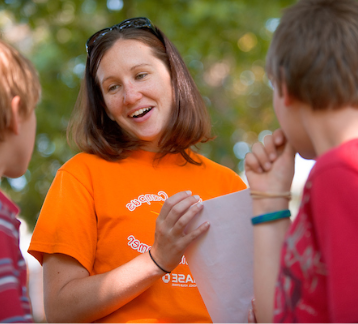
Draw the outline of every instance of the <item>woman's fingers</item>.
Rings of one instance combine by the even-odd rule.
[[[196,195],[190,196],[180,200],[180,198],[169,202],[170,210],[168,209],[165,211],[166,215],[166,219],[157,220],[157,229],[158,235],[163,237],[168,236],[172,239],[180,238],[186,235],[185,234],[184,231],[188,224],[203,207],[202,202],[200,202],[200,197]],[[171,205],[173,201],[178,201],[175,205]]]
[[[248,323],[257,323],[256,316],[255,317],[256,311],[256,305],[254,297],[251,301],[252,307],[253,308],[249,309],[248,316]]]
[[[199,203],[200,197],[197,195],[193,195],[195,196],[190,196],[178,202],[176,205],[172,206],[172,207],[165,220],[168,227],[171,228],[175,227],[177,223],[181,224],[186,221],[185,220],[186,218],[183,219],[183,215],[187,213],[192,214],[192,211],[191,211],[195,204]]]
[[[197,204],[199,205],[195,205],[189,209],[189,211],[182,216],[178,221],[172,231],[172,234],[178,238],[176,246],[178,253],[183,254],[188,246],[196,239],[208,230],[211,224],[207,221],[203,223],[199,226],[189,232],[185,232],[185,229],[188,224],[203,207],[202,203]]]
[[[210,224],[207,220],[206,222],[202,223],[199,227],[192,231],[186,234],[185,235],[182,239],[184,250],[188,247],[190,243],[191,243],[200,236],[208,230],[210,226]]]
[[[248,323],[256,323],[255,318],[253,313],[253,309],[249,309],[248,314]]]
[[[184,232],[186,227],[199,211],[202,210],[203,206],[202,202],[197,201],[196,203],[191,205],[183,214],[178,217],[173,225],[172,229],[172,233],[173,235],[182,236],[188,234]]]
[[[185,229],[188,224],[203,207],[199,196],[190,196],[182,192],[175,195],[167,199],[163,206],[162,210],[160,214],[161,218],[158,217],[156,225],[155,240],[152,249],[153,257],[166,269],[172,270],[178,265],[185,250],[190,243],[203,233],[208,230],[209,226],[208,222],[203,223],[197,228],[185,234]]]
[[[251,301],[253,311],[254,319],[255,317],[255,322],[257,322],[256,319],[256,311],[257,313],[256,301],[254,297]]]
[[[171,211],[178,203],[192,195],[192,191],[182,191],[170,197],[164,202],[163,206],[157,219],[157,223],[162,221],[166,219],[168,215]]]

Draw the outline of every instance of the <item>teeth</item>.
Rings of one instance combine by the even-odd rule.
[[[145,112],[150,110],[151,108],[149,107],[147,108],[140,109],[136,111],[132,114],[131,113],[130,117],[134,117],[139,115]]]

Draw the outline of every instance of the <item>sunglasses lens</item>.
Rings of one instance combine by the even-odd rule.
[[[90,49],[93,45],[96,40],[104,35],[108,32],[109,28],[107,28],[99,31],[94,34],[87,40],[86,45],[86,50],[88,54]]]
[[[120,25],[124,26],[120,29],[129,28],[141,28],[145,27],[149,28],[153,28],[151,23],[150,23],[149,19],[145,18],[133,18],[135,19],[130,19],[126,21],[121,24]]]

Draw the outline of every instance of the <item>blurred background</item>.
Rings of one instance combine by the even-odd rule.
[[[31,234],[47,191],[59,167],[76,153],[68,147],[66,140],[66,129],[79,89],[85,66],[86,55],[85,44],[87,38],[100,29],[113,25],[127,18],[138,16],[148,17],[161,29],[178,48],[203,96],[212,118],[213,134],[217,136],[215,140],[202,146],[201,151],[205,156],[234,170],[245,179],[243,171],[245,154],[250,151],[251,145],[279,127],[272,108],[272,89],[264,70],[265,56],[273,33],[278,24],[283,8],[293,4],[293,0],[96,0],[0,0],[0,37],[13,45],[32,61],[39,72],[43,90],[42,99],[36,110],[38,123],[36,142],[33,157],[28,170],[24,176],[16,179],[1,179],[1,188],[21,207],[22,230],[23,236],[21,244],[31,272],[30,281],[30,291],[33,302],[35,321],[44,321],[41,292],[42,287],[41,268],[26,252]],[[297,156],[296,174],[293,189],[294,198],[291,204],[294,213],[297,208],[300,191],[313,162],[305,162]]]

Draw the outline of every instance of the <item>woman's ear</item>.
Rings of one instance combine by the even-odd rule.
[[[9,128],[15,135],[18,135],[20,131],[20,104],[21,100],[19,96],[15,96],[11,101],[11,106],[12,116]]]

